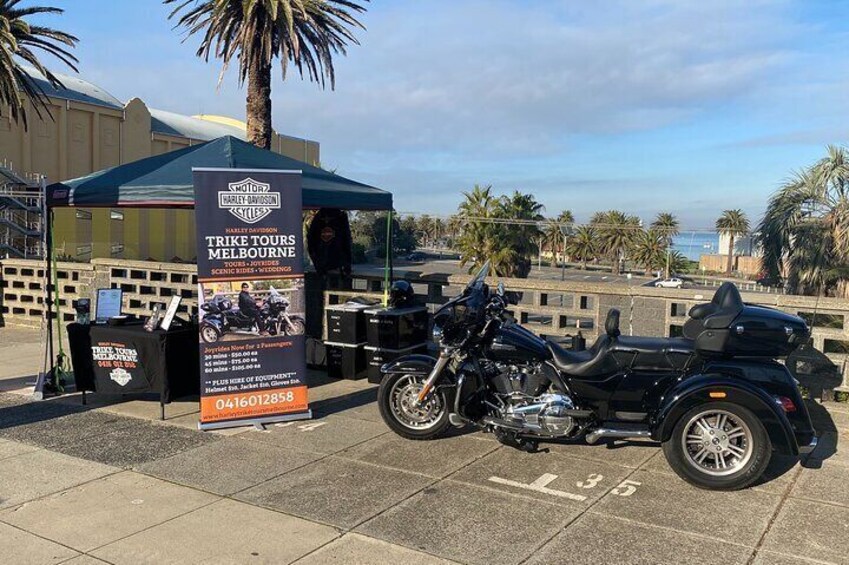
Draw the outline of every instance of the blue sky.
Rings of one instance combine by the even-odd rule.
[[[492,184],[497,192],[533,192],[553,217],[566,207],[584,221],[595,211],[618,207],[649,220],[661,209],[677,214],[687,228],[710,228],[721,209],[742,207],[757,222],[770,194],[793,171],[820,158],[827,143],[849,143],[849,3],[841,1],[748,1],[610,0],[373,0],[362,20],[369,30],[358,33],[362,43],[337,61],[337,90],[325,92],[293,75],[284,83],[277,77],[273,92],[275,130],[321,141],[323,164],[339,173],[393,191],[397,209],[406,212],[450,213],[474,183]],[[218,84],[220,65],[195,58],[196,39],[185,42],[166,19],[169,9],[155,0],[54,0],[67,14],[48,21],[80,37],[80,74],[123,100],[138,96],[154,107],[190,114],[212,113],[244,118],[244,94],[231,72]]]

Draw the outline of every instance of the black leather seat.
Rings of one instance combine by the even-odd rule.
[[[732,282],[725,282],[719,288],[712,298],[711,302],[697,305],[692,308],[689,313],[690,318],[683,327],[684,337],[695,340],[705,329],[727,329],[744,308],[744,303],[737,287]]]
[[[552,355],[552,362],[561,371],[574,376],[587,377],[603,376],[618,370],[618,364],[613,356],[607,354],[612,341],[619,337],[619,310],[611,309],[608,313],[605,324],[605,334],[600,335],[591,347],[583,351],[573,351],[565,349],[553,342],[546,342]]]
[[[564,349],[554,342],[548,342],[548,347],[552,355],[552,361],[558,369],[570,375],[587,378],[608,376],[624,368],[631,368],[639,370],[677,370],[685,368],[695,353],[693,340],[686,338],[665,338],[621,336],[619,329],[619,310],[610,309],[605,324],[605,334],[599,336],[595,343],[586,351],[573,351]]]

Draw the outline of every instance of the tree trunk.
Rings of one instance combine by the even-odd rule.
[[[250,65],[248,72],[248,83],[246,105],[247,128],[246,126],[247,140],[254,145],[266,149],[271,149],[272,132],[271,71],[271,65],[258,61],[253,61]]]
[[[726,274],[731,274],[733,269],[734,245],[734,235],[730,235],[729,248],[729,252],[726,269]]]

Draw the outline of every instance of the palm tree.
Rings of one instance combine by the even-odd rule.
[[[652,229],[638,231],[633,242],[633,253],[632,258],[637,265],[643,266],[646,275],[650,275],[654,271],[665,265],[667,256],[667,243],[665,234]]]
[[[538,241],[541,233],[536,224],[542,217],[542,205],[535,201],[534,196],[516,191],[512,196],[494,197],[490,186],[484,187],[476,185],[471,192],[463,193],[465,198],[458,208],[457,216],[463,221],[463,228],[455,246],[461,254],[461,265],[468,265],[471,272],[489,260],[496,275],[511,277],[526,277],[530,270],[531,258],[538,253]]]
[[[657,213],[656,219],[651,223],[651,228],[655,230],[663,236],[667,247],[671,246],[673,242],[673,238],[679,234],[679,229],[680,225],[678,220],[673,214],[666,212]]]
[[[567,241],[566,252],[571,257],[581,261],[581,269],[586,269],[587,262],[596,258],[597,250],[597,235],[594,229],[590,226],[579,226]]]
[[[640,219],[617,210],[608,211],[594,214],[591,223],[595,228],[600,240],[600,250],[607,255],[611,261],[611,272],[618,275],[620,271],[620,265],[640,229]]]
[[[673,244],[674,237],[679,234],[679,221],[673,214],[666,212],[659,212],[650,227],[655,230],[663,236],[667,250],[667,253],[671,253],[671,248]],[[664,273],[665,278],[669,278],[671,273],[671,261],[667,260],[665,263],[665,269]]]
[[[426,248],[428,246],[433,233],[433,219],[428,215],[424,213],[416,222],[416,231],[424,245]]]
[[[573,213],[569,210],[564,210],[557,216],[557,221],[562,224],[574,224],[574,217]]]
[[[733,262],[736,237],[746,235],[749,231],[750,226],[749,221],[745,213],[739,209],[724,210],[721,215],[716,221],[715,227],[717,232],[721,235],[727,235],[729,238],[729,253],[726,268],[726,273],[729,274],[733,271]]]
[[[556,219],[549,219],[545,221],[541,236],[541,241],[551,250],[552,256],[552,263],[556,266],[559,252],[564,254],[563,260],[566,261],[564,246],[564,239],[568,236],[574,221],[574,216],[570,210],[564,210],[558,215]]]
[[[532,194],[524,194],[517,191],[510,196],[502,196],[498,201],[496,207],[496,216],[505,222],[499,224],[496,237],[501,241],[501,247],[508,247],[515,253],[500,270],[496,269],[497,274],[514,277],[527,277],[531,269],[531,258],[539,254],[539,244],[542,234],[538,226],[543,217],[544,206],[536,201]]]
[[[667,272],[674,273],[681,273],[686,271],[690,263],[688,259],[679,251],[670,251],[666,257],[667,265]]]
[[[163,0],[164,4],[176,4],[168,19],[177,19],[177,26],[186,28],[188,37],[200,32],[203,36],[196,54],[207,62],[211,56],[221,59],[225,70],[234,59],[238,60],[240,84],[247,82],[247,138],[254,145],[269,149],[272,137],[271,94],[272,64],[277,57],[281,60],[284,80],[291,62],[300,74],[324,88],[328,81],[332,90],[335,86],[334,55],[345,54],[348,44],[360,44],[352,32],[352,28],[366,29],[354,16],[367,11],[359,0]]]
[[[483,187],[475,184],[471,192],[463,192],[464,200],[458,207],[457,220],[463,224],[455,245],[461,255],[460,266],[469,265],[469,272],[480,268],[486,262],[485,249],[486,243],[491,237],[493,223],[486,221],[493,215],[494,199],[491,186]]]
[[[542,230],[542,241],[547,248],[551,251],[552,257],[552,265],[556,265],[558,261],[558,254],[563,252],[564,235],[561,230],[561,224],[555,219],[549,219],[545,221]]]
[[[56,76],[46,68],[37,55],[39,51],[52,55],[76,72],[77,58],[65,48],[75,48],[79,38],[64,32],[44,26],[30,24],[26,19],[36,15],[65,13],[61,8],[39,6],[19,7],[21,0],[0,0],[0,105],[8,105],[12,119],[23,124],[24,128],[28,128],[26,101],[30,100],[39,118],[44,118],[43,112],[51,117],[48,98],[40,86],[21,65],[21,61],[28,63],[54,88],[61,88],[62,84]]]
[[[770,200],[765,214],[758,227],[757,242],[763,250],[763,268],[769,276],[785,275],[788,288],[791,292],[805,294],[832,294],[845,297],[849,296],[849,210],[849,151],[846,147],[828,146],[826,156],[812,165],[800,171],[787,181]]]

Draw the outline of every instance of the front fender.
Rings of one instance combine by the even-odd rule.
[[[799,451],[791,425],[786,415],[770,395],[762,389],[745,380],[715,373],[709,373],[688,378],[675,385],[663,396],[658,410],[652,422],[652,438],[657,441],[667,441],[679,419],[688,411],[699,404],[721,401],[738,404],[751,410],[764,426],[774,449],[781,453],[789,455],[798,455]],[[710,397],[709,392],[724,392],[726,396],[720,399]]]
[[[382,374],[402,373],[404,374],[429,375],[435,365],[437,360],[429,355],[417,354],[411,354],[396,359],[383,365],[380,370]]]

